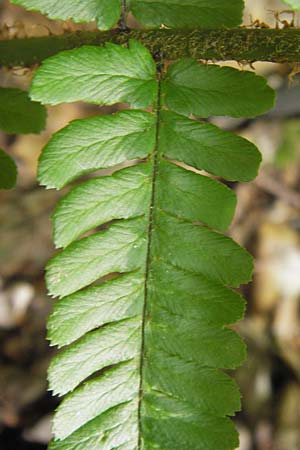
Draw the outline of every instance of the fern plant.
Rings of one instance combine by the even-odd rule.
[[[230,326],[243,317],[244,299],[233,289],[250,280],[252,269],[252,257],[223,233],[228,227],[235,211],[236,196],[221,180],[248,181],[256,176],[261,157],[257,148],[245,139],[216,127],[206,120],[210,115],[255,116],[272,107],[274,95],[264,79],[253,74],[215,65],[200,64],[189,57],[170,64],[158,55],[155,61],[147,49],[134,40],[127,46],[108,44],[103,48],[87,46],[61,53],[46,60],[36,72],[31,89],[31,98],[45,104],[84,101],[101,105],[126,104],[130,107],[113,114],[74,121],[54,135],[41,153],[38,180],[48,188],[62,188],[74,181],[73,186],[58,204],[53,215],[55,244],[60,250],[47,265],[47,283],[50,294],[59,298],[49,319],[48,335],[52,345],[62,348],[53,360],[49,369],[50,390],[64,397],[55,415],[51,450],[136,450],[234,450],[238,445],[238,437],[230,418],[240,407],[240,396],[236,383],[220,369],[234,369],[245,359],[245,345]],[[227,2],[216,0],[163,1],[131,0],[127,6],[144,26],[196,27],[233,26],[241,22],[242,0]],[[106,30],[117,21],[121,11],[121,2],[62,0],[13,0],[30,9],[39,9],[51,17],[72,18],[77,21],[96,19],[99,27]]]

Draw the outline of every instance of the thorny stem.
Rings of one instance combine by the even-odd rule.
[[[23,66],[28,67],[41,62],[42,60],[63,50],[75,48],[84,45],[102,45],[106,42],[112,42],[123,45],[131,39],[137,39],[143,44],[154,54],[162,51],[167,60],[175,60],[187,56],[201,59],[246,61],[250,62],[259,61],[284,62],[300,62],[300,29],[293,28],[283,29],[259,29],[238,28],[234,29],[202,30],[171,30],[167,29],[147,30],[125,30],[115,29],[105,32],[77,32],[43,37],[7,40],[0,40],[0,66]]]

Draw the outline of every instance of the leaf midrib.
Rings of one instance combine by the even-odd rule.
[[[138,450],[142,450],[142,417],[141,412],[143,397],[144,364],[145,354],[145,327],[147,318],[148,294],[149,275],[151,263],[151,251],[152,237],[154,225],[156,190],[157,179],[159,166],[159,138],[160,124],[161,102],[161,75],[159,67],[157,71],[158,76],[157,80],[158,84],[156,106],[155,110],[156,116],[156,124],[155,145],[152,157],[153,160],[151,197],[149,208],[147,235],[148,239],[145,268],[144,291],[144,301],[142,315],[141,346],[139,370],[140,379],[139,390],[138,413]]]

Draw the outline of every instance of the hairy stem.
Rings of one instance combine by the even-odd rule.
[[[289,28],[285,29],[258,29],[239,28],[235,29],[195,30],[190,31],[161,29],[155,30],[139,30],[121,31],[116,29],[105,32],[82,32],[68,33],[58,36],[54,35],[45,37],[5,40],[0,41],[0,66],[31,66],[40,62],[44,59],[63,50],[75,48],[84,45],[102,45],[106,42],[113,42],[119,44],[125,44],[131,39],[137,39],[153,53],[162,52],[167,60],[175,60],[185,56],[189,56],[200,59],[248,61],[295,62],[300,61],[300,29]]]

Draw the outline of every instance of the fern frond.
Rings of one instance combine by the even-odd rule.
[[[111,176],[98,176],[73,187],[58,204],[53,217],[56,245],[63,248],[47,265],[47,283],[51,295],[59,297],[48,324],[50,342],[63,348],[53,360],[49,370],[50,387],[54,393],[66,396],[57,410],[54,422],[54,440],[50,446],[52,450],[138,449],[185,450],[233,450],[239,443],[230,418],[240,406],[239,392],[233,380],[219,369],[233,369],[245,358],[245,347],[241,339],[229,326],[243,317],[244,301],[232,288],[251,280],[252,256],[222,233],[231,222],[236,202],[235,194],[220,182],[196,171],[200,169],[229,180],[249,180],[255,176],[260,162],[259,152],[254,145],[242,138],[221,130],[211,124],[189,118],[193,114],[205,117],[211,114],[252,115],[264,112],[273,103],[273,93],[262,79],[252,74],[210,66],[202,66],[188,59],[171,65],[166,74],[154,73],[152,56],[136,41],[127,49],[112,45],[100,50],[89,47],[62,53],[45,62],[35,76],[32,89],[33,98],[52,103],[80,100],[111,104],[120,100],[138,108],[155,105],[152,112],[136,110],[76,121],[54,135],[40,157],[39,180],[48,187],[59,188],[85,174],[104,168],[118,168]],[[261,100],[252,95],[240,98],[241,91],[260,92]],[[88,72],[86,62],[93,71],[88,78],[88,87],[84,90]],[[124,68],[124,58],[129,58],[130,64]],[[121,169],[119,163],[130,166]]]

